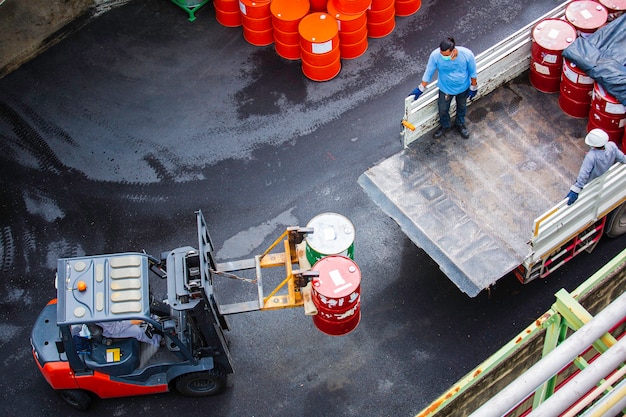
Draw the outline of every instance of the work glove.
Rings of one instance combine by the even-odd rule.
[[[420,85],[412,91],[409,95],[414,95],[414,100],[417,100],[425,90],[425,88],[422,84],[418,84]]]
[[[472,100],[476,96],[478,88],[478,86],[476,85],[470,85],[469,91],[468,94],[468,99]]]
[[[575,192],[570,190],[566,196],[566,197],[568,200],[567,204],[570,205],[574,203],[577,199],[578,197],[578,193]]]

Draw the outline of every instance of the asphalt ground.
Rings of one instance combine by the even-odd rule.
[[[356,227],[355,259],[362,272],[362,319],[356,330],[343,337],[329,337],[318,331],[300,309],[248,313],[230,317],[230,341],[235,370],[223,395],[195,400],[172,394],[97,401],[90,412],[94,415],[263,416],[414,416],[447,388],[550,307],[555,291],[574,288],[626,246],[624,238],[602,241],[592,255],[582,255],[545,280],[522,286],[511,276],[504,277],[493,290],[469,299],[439,271],[437,265],[405,236],[396,224],[376,207],[357,184],[357,177],[371,166],[402,149],[399,135],[404,99],[422,75],[428,53],[448,34],[478,53],[556,6],[554,1],[509,2],[505,1],[465,2],[425,1],[415,15],[398,19],[393,34],[381,39],[370,39],[368,51],[359,59],[343,61],[340,76],[321,84],[304,78],[298,62],[284,61],[269,47],[253,47],[243,39],[240,28],[226,28],[216,23],[211,5],[200,10],[194,23],[171,2],[138,0],[103,14],[0,81],[0,201],[1,271],[0,300],[2,367],[0,414],[8,416],[83,415],[66,407],[39,374],[30,353],[29,331],[41,308],[55,295],[53,282],[57,257],[142,250],[155,255],[176,247],[196,244],[195,210],[202,209],[210,227],[218,261],[245,258],[261,253],[288,226],[303,225],[320,212],[336,212],[349,217]],[[218,284],[218,298],[246,298],[250,284],[231,281]],[[456,138],[441,146],[454,146]]]

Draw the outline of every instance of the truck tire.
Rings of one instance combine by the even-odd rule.
[[[66,390],[61,390],[57,391],[58,395],[71,407],[77,410],[82,411],[86,411],[90,406],[92,402],[92,398],[90,394],[84,390],[76,389],[70,389]]]
[[[626,203],[624,203],[618,207],[611,212],[607,216],[607,220],[605,226],[605,236],[613,238],[618,237],[626,233]]]
[[[217,370],[210,371],[198,372],[183,375],[176,379],[175,384],[176,389],[180,394],[191,397],[200,397],[214,395],[220,392],[226,384],[226,376]]]

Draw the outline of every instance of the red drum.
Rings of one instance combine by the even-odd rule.
[[[611,140],[619,144],[622,140],[624,127],[626,126],[626,108],[611,95],[599,84],[595,82],[594,86],[590,112],[589,113],[588,130],[595,128],[600,128],[606,132]]]
[[[559,101],[560,107],[567,115],[578,118],[584,118],[588,117],[591,104],[593,86],[594,80],[588,76],[573,63],[564,58],[563,63],[563,75],[561,81]]]
[[[620,16],[626,12],[626,0],[599,0],[597,1],[606,8],[608,12],[608,20],[609,22],[615,19]]]
[[[573,25],[581,36],[588,36],[607,23],[608,17],[608,11],[603,5],[595,1],[589,0],[578,0],[572,2],[566,7],[565,14],[565,19]]]
[[[533,28],[532,35],[530,72],[530,81],[532,85],[540,91],[547,93],[557,93],[560,88],[561,77],[563,61],[562,56],[562,51],[570,45],[576,39],[576,29],[569,23],[561,19],[548,18],[541,21]]]
[[[313,266],[312,271],[317,271],[320,275],[312,280],[312,300],[319,313],[313,316],[313,322],[318,329],[327,334],[337,336],[347,334],[356,328],[360,320],[360,289],[361,273],[356,263],[348,257],[337,255],[331,255],[321,259]]]

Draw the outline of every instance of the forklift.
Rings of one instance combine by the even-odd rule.
[[[312,228],[290,227],[262,254],[246,260],[217,264],[213,257],[214,250],[202,212],[197,210],[198,248],[185,246],[160,254],[160,260],[145,253],[132,252],[58,259],[56,278],[57,297],[46,305],[36,320],[31,336],[32,351],[37,366],[48,383],[68,405],[79,410],[87,410],[95,397],[105,399],[176,391],[184,396],[199,397],[217,394],[226,386],[228,374],[234,372],[232,361],[224,331],[229,329],[225,316],[248,311],[277,309],[302,306],[308,316],[318,313],[311,299],[311,281],[316,275],[306,258],[302,244],[306,235],[314,232]],[[256,279],[246,279],[257,284],[259,299],[221,306],[216,302],[213,279],[217,276],[237,277],[236,272],[248,269],[255,271]],[[113,337],[103,334],[103,323],[135,323],[148,338],[156,337],[161,341],[155,345],[138,341],[137,337]],[[263,268],[285,266],[286,278],[268,296],[263,290]],[[151,293],[149,278],[153,274],[167,281],[167,298],[158,301]],[[284,241],[284,252],[271,252]]]

